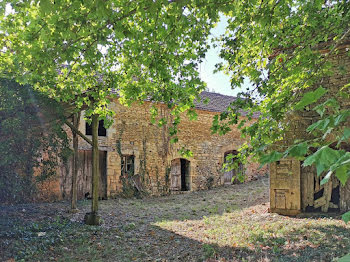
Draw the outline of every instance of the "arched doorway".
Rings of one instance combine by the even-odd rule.
[[[236,167],[231,170],[225,170],[224,173],[224,184],[228,184],[237,183],[238,181],[239,180],[235,179],[232,181],[233,178],[235,178],[244,171],[243,164],[240,162],[235,158],[234,157],[235,156],[238,154],[238,151],[234,150],[229,150],[231,151],[226,151],[224,154],[224,164],[232,164],[237,163],[236,166]],[[233,157],[232,159],[228,159],[229,154],[230,155],[234,156]]]
[[[190,161],[187,160],[182,158],[179,158],[172,160],[171,164],[170,177],[170,190],[175,191],[188,191],[191,189],[190,172]]]

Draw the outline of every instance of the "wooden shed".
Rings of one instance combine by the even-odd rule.
[[[302,212],[344,212],[349,210],[349,182],[345,186],[341,186],[338,180],[334,177],[327,183],[323,185],[320,185],[323,176],[318,177],[314,166],[308,167],[303,167],[301,161],[295,159],[289,158],[272,163],[270,167],[270,211],[273,212],[285,215],[295,215]]]

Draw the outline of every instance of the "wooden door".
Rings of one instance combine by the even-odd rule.
[[[90,198],[92,195],[91,189],[92,169],[92,150],[78,150],[78,165],[77,188],[78,186],[77,195],[78,199],[82,199],[85,197]],[[100,172],[99,185],[99,197],[104,200],[107,196],[107,182],[106,161],[107,151],[99,151],[99,168]],[[61,181],[62,192],[64,198],[70,198],[71,185],[72,177],[72,157],[69,162],[64,166],[62,166],[61,171],[62,180]]]
[[[235,176],[235,170],[230,170],[232,171],[228,171],[224,172],[224,183],[227,184],[231,184],[232,182],[232,177]]]
[[[243,164],[237,161],[239,160],[235,158],[233,158],[229,160],[226,159],[229,154],[231,154],[234,156],[238,154],[238,152],[234,150],[230,151],[229,151],[224,154],[224,163],[238,163],[237,166],[238,164],[237,168],[233,169],[229,171],[225,171],[223,176],[224,178],[224,184],[231,184],[234,182],[238,181],[236,177],[234,181],[232,181],[232,178],[243,172]]]
[[[275,212],[280,214],[289,215],[294,215],[300,213],[301,209],[301,194],[300,171],[300,161],[293,159],[284,159],[270,164],[270,206],[271,212]]]
[[[181,161],[180,159],[176,159],[171,162],[170,179],[170,190],[176,191],[180,191],[181,189]]]

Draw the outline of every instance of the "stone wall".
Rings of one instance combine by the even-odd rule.
[[[106,137],[99,137],[100,151],[107,151],[107,194],[110,198],[123,192],[123,185],[121,156],[128,155],[134,156],[134,174],[138,174],[138,180],[143,190],[153,195],[168,194],[170,189],[170,172],[172,160],[180,158],[179,150],[183,147],[192,151],[194,155],[187,159],[189,163],[190,190],[199,190],[223,184],[223,172],[221,171],[225,152],[238,149],[244,141],[240,136],[239,130],[235,129],[223,136],[213,135],[210,129],[214,115],[219,113],[200,110],[196,110],[198,115],[197,120],[190,121],[187,116],[182,116],[178,135],[179,141],[174,144],[170,143],[169,128],[173,118],[169,110],[162,104],[158,104],[159,118],[165,118],[169,123],[161,127],[151,123],[150,114],[152,103],[134,104],[130,107],[126,107],[120,104],[116,99],[111,104],[111,109],[117,112],[112,126],[108,128]],[[260,169],[258,164],[250,162],[245,168],[247,180],[255,179],[258,175],[264,175],[268,172],[266,168]],[[90,145],[80,138],[79,145],[79,150],[91,150]],[[82,115],[79,130],[85,134],[85,122]],[[68,197],[70,190],[68,182],[63,190]],[[70,180],[70,172],[65,172],[65,181]]]

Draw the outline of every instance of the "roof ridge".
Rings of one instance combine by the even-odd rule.
[[[237,98],[237,96],[233,96],[219,93],[209,91],[203,90],[205,91],[202,91],[199,95],[203,93],[214,94],[215,95],[227,97],[232,98]]]

